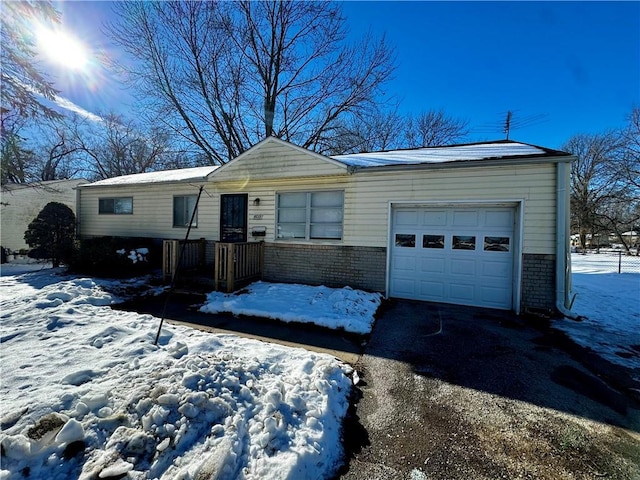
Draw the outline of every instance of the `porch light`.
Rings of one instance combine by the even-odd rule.
[[[255,206],[259,206],[260,202],[260,198],[255,198],[253,202],[254,207]]]

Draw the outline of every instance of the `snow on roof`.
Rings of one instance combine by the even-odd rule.
[[[103,186],[109,186],[130,185],[154,183],[180,182],[199,181],[205,181],[206,177],[218,168],[218,166],[208,166],[204,167],[199,167],[169,170],[134,174],[116,177],[98,181],[84,186],[84,187]]]
[[[356,167],[370,167],[400,165],[434,164],[463,161],[474,161],[512,157],[543,156],[548,155],[552,151],[531,145],[508,141],[506,142],[495,142],[411,149],[366,153],[362,153],[332,156],[332,158],[349,166]],[[565,152],[555,152],[555,154],[561,155]]]

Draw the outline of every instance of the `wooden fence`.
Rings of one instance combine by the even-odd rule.
[[[262,275],[264,256],[264,242],[224,243],[219,242],[215,244],[215,259],[214,276],[215,290],[223,290],[229,293],[234,291],[239,287],[248,283],[252,280],[259,279]]]
[[[181,271],[195,270],[204,267],[205,263],[206,240],[202,238],[194,240],[187,240],[182,256],[179,267]],[[185,242],[184,240],[163,240],[163,280],[166,281],[173,278],[178,267],[178,263],[180,256],[180,251]]]

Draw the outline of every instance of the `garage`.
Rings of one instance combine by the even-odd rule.
[[[434,206],[402,206],[391,208],[391,221],[389,293],[391,297],[503,309],[512,309],[514,302],[514,253],[516,249],[515,226],[515,207],[507,205],[459,206],[438,207]]]

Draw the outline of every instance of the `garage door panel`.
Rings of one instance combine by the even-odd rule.
[[[420,262],[420,271],[425,274],[445,274],[445,269],[446,263],[444,258],[422,258]]]
[[[513,225],[514,219],[512,210],[487,210],[485,214],[484,226],[490,228],[503,228],[508,231],[513,229]]]
[[[480,289],[481,293],[481,305],[492,306],[499,307],[510,301],[511,292],[508,290],[496,287],[489,287],[485,286]]]
[[[475,286],[470,283],[449,283],[449,298],[456,303],[473,304],[475,290]]]
[[[394,291],[396,296],[402,298],[415,298],[418,293],[415,288],[416,282],[413,278],[396,278],[392,280],[391,285],[392,291]]]
[[[453,212],[452,227],[477,227],[479,224],[479,212],[476,210],[454,210]]]
[[[435,210],[431,211],[427,210],[424,210],[422,216],[422,225],[427,227],[442,226],[447,226],[447,210]]]
[[[459,259],[453,258],[450,262],[450,271],[452,275],[472,276],[476,276],[476,261],[474,258],[464,259]]]
[[[445,297],[445,286],[442,282],[432,281],[424,281],[424,280],[420,282],[420,295],[425,298],[427,298],[431,301],[444,301]]]
[[[404,272],[415,272],[416,268],[416,264],[417,260],[415,256],[406,255],[408,256],[398,255],[394,260],[394,267],[399,273]]]
[[[512,267],[511,263],[506,261],[496,262],[491,262],[485,261],[481,263],[482,267],[481,275],[485,277],[493,277],[501,279],[505,277],[510,275],[510,271]]]
[[[418,208],[394,208],[392,215],[392,239],[389,281],[390,295],[396,297],[507,309],[512,308],[514,251],[513,246],[515,209],[501,206],[487,207],[467,207],[435,208],[427,206]]]
[[[415,226],[418,224],[419,212],[416,210],[406,210],[396,212],[395,225],[398,226]]]

